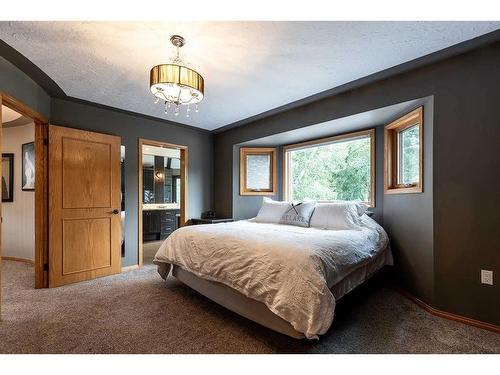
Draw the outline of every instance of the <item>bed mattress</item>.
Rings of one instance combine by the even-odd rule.
[[[232,311],[263,326],[296,339],[301,339],[305,338],[304,334],[295,330],[291,324],[270,311],[265,304],[252,299],[245,296],[239,292],[221,283],[208,280],[199,277],[175,265],[172,268],[172,275],[177,279],[206,297]],[[392,256],[390,250],[385,250],[371,261],[370,263],[356,270],[332,287],[331,290],[337,301],[345,295],[366,281],[384,266],[392,263]],[[171,268],[169,264],[163,263],[158,266],[164,274],[167,268]]]
[[[175,265],[199,278],[222,284],[235,290],[246,297],[265,305],[271,312],[290,324],[294,330],[311,339],[326,332],[332,323],[336,300],[365,280],[372,266],[376,268],[376,261],[389,265],[392,261],[385,231],[371,219],[366,216],[361,227],[351,230],[323,230],[276,224],[263,224],[246,221],[186,227],[177,230],[161,246],[154,261],[159,267],[160,274],[165,278],[168,274],[170,264]]]

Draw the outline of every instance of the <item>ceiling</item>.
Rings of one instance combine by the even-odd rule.
[[[1,114],[2,126],[5,128],[12,127],[21,126],[33,123],[33,120],[2,104],[1,109]]]
[[[17,111],[13,110],[10,108],[3,105],[1,107],[1,118],[3,123],[5,123],[13,121],[23,116],[19,113]]]
[[[0,22],[0,38],[24,55],[55,81],[68,96],[211,130],[230,124],[428,54],[500,28],[500,22]],[[180,34],[186,38],[187,44],[181,51],[191,66],[205,77],[205,98],[201,104],[199,113],[192,113],[191,118],[166,116],[161,105],[155,105],[149,89],[149,71],[152,66],[167,62],[174,52],[169,40],[171,34]]]

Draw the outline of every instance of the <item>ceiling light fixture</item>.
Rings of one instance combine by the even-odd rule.
[[[185,40],[182,36],[176,35],[172,35],[170,39],[171,43],[176,47],[176,55],[169,64],[161,64],[153,67],[150,72],[150,90],[156,98],[155,103],[163,100],[165,107],[165,115],[171,111],[178,117],[181,106],[186,106],[186,117],[190,117],[191,107],[194,106],[195,112],[198,112],[198,103],[204,98],[204,79],[200,74],[186,66],[187,64],[179,57],[179,48],[185,45]]]

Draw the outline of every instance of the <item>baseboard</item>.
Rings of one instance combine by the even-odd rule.
[[[139,265],[135,264],[137,265],[133,265],[124,267],[121,268],[121,272],[126,272],[131,271],[137,269],[139,269]]]
[[[4,260],[15,261],[27,263],[33,265],[35,264],[34,260],[27,259],[23,258],[15,257],[6,256],[2,256],[1,259]]]
[[[484,329],[497,333],[500,333],[500,326],[494,324],[481,321],[459,315],[436,309],[421,300],[407,291],[397,287],[393,288],[401,294],[425,310],[433,315],[443,318],[459,322],[465,324]]]

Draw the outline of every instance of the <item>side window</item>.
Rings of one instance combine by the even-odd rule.
[[[384,190],[386,194],[401,193],[418,193],[422,192],[423,182],[422,184],[423,168],[422,158],[423,142],[423,108],[421,107],[385,126],[385,143]]]

